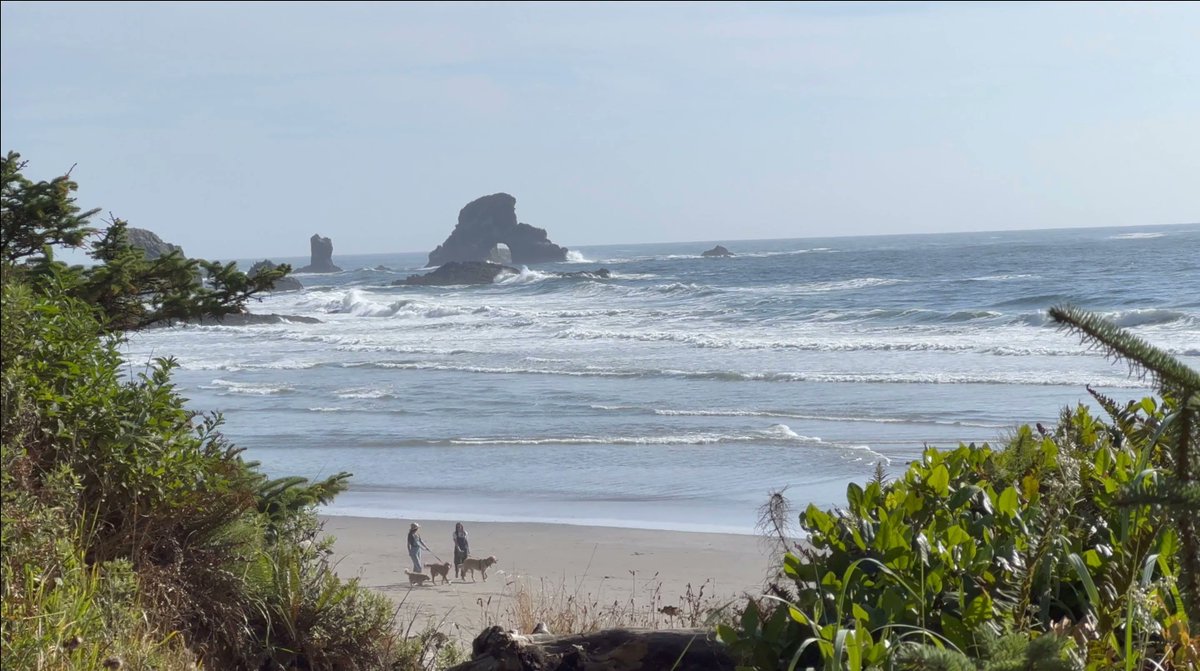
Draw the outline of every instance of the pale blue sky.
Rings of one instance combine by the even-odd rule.
[[[4,4],[1,13],[0,144],[30,160],[29,176],[48,179],[75,164],[81,205],[98,206],[183,246],[190,255],[220,258],[305,255],[312,232],[333,237],[336,254],[430,250],[450,232],[460,207],[479,196],[504,190],[516,196],[518,216],[565,245],[1180,223],[1200,220],[1200,5],[1196,4],[502,4]]]

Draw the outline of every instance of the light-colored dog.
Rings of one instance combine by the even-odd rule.
[[[438,578],[440,575],[444,583],[449,583],[448,575],[450,570],[451,564],[447,562],[442,564],[432,563],[426,565],[429,569],[431,576],[431,583],[436,584]]]
[[[484,582],[487,578],[487,569],[498,562],[496,556],[490,556],[485,558],[479,558],[467,557],[462,564],[462,571],[464,579],[469,571],[473,582],[475,570],[481,571]]]
[[[407,575],[410,585],[421,585],[426,581],[430,579],[430,577],[422,573],[414,573],[408,570],[403,571]]]

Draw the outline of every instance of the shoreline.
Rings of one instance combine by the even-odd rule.
[[[457,580],[451,567],[449,584],[411,586],[404,571],[413,569],[405,546],[410,520],[321,514],[322,535],[336,537],[331,560],[341,578],[359,578],[362,586],[388,597],[397,607],[397,620],[416,632],[430,625],[468,644],[484,627],[494,624],[520,629],[531,627],[533,621],[552,621],[556,614],[570,613],[574,623],[591,622],[602,627],[606,617],[618,624],[662,627],[685,624],[659,610],[672,605],[686,613],[744,602],[746,594],[759,594],[771,572],[770,549],[763,539],[747,535],[514,522],[463,522],[469,534],[473,557],[495,556],[497,560],[485,579]],[[454,521],[419,520],[422,539],[433,550],[422,554],[426,563],[452,559],[451,539]]]
[[[680,523],[662,520],[625,520],[613,518],[543,517],[515,515],[483,515],[473,512],[456,515],[452,513],[417,510],[411,510],[408,517],[393,515],[388,511],[366,506],[332,506],[319,506],[318,513],[321,518],[331,517],[402,521],[421,520],[436,522],[460,522],[474,524],[517,524],[560,526],[622,530],[655,531],[670,533],[687,533],[729,535],[756,537],[760,535],[756,529],[740,525],[713,525]]]

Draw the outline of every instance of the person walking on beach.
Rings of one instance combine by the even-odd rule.
[[[462,523],[457,523],[452,536],[454,547],[454,559],[456,578],[462,578],[462,572],[461,568],[464,561],[469,556],[469,548],[468,535]]]
[[[423,573],[423,568],[421,557],[421,549],[430,550],[421,538],[418,532],[420,525],[414,522],[410,525],[410,530],[407,537],[407,545],[410,557],[413,563],[413,573]]]

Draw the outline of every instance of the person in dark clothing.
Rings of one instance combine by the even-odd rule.
[[[462,573],[461,568],[463,561],[469,556],[469,548],[468,535],[461,522],[456,524],[455,530],[452,536],[454,547],[454,561],[456,578],[462,578]]]
[[[414,522],[410,525],[410,530],[407,537],[407,545],[409,553],[413,563],[413,573],[420,573],[424,570],[421,560],[421,549],[429,550],[428,546],[425,545],[418,532],[420,525]]]

